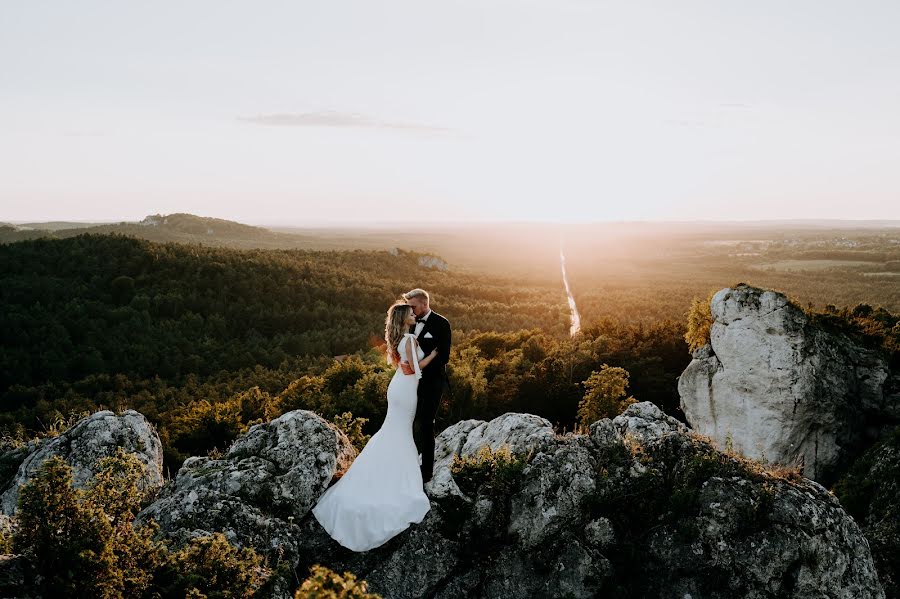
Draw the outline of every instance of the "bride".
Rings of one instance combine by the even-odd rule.
[[[423,482],[412,432],[417,403],[417,388],[422,368],[437,356],[437,349],[425,357],[414,335],[408,332],[415,323],[415,316],[411,305],[399,302],[391,306],[387,314],[385,332],[388,363],[396,367],[402,361],[414,365],[414,374],[405,375],[399,367],[391,379],[387,391],[388,410],[382,427],[373,436],[340,480],[326,491],[312,510],[315,517],[332,538],[343,546],[355,551],[365,551],[381,545],[413,524],[421,522],[430,508],[430,502],[423,490]]]

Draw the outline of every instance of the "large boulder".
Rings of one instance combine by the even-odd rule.
[[[886,357],[880,350],[864,347],[841,332],[828,331],[812,323],[805,313],[780,293],[742,285],[718,291],[711,300],[712,321],[709,344],[695,351],[691,362],[679,378],[678,387],[682,410],[693,429],[726,447],[760,461],[802,467],[805,476],[827,484],[873,437],[882,422],[896,416],[898,400],[885,394],[885,383],[890,373]]]
[[[450,471],[455,456],[466,457],[472,456],[485,446],[493,450],[508,447],[512,453],[525,453],[539,450],[553,441],[555,435],[551,423],[545,419],[531,414],[507,413],[488,422],[476,420],[465,420],[452,425],[439,434],[435,442],[435,459],[432,480],[426,484],[426,489],[432,496],[439,497],[450,495],[459,495],[459,490],[452,478]]]
[[[520,422],[502,440],[473,431],[488,431],[490,423],[462,422],[442,432],[444,446],[475,453],[474,440],[480,437],[521,449],[515,475],[498,471],[491,475],[453,477],[454,493],[445,485],[431,488],[432,509],[423,521],[371,552],[355,553],[341,548],[308,516],[301,525],[304,540],[297,572],[316,562],[340,571],[349,570],[368,581],[372,590],[395,599],[419,597],[580,597],[613,596],[729,598],[799,597],[884,598],[869,548],[858,526],[829,492],[809,479],[770,475],[756,463],[723,453],[650,403],[633,404],[619,417],[594,423],[588,435],[551,436],[552,430],[539,420],[511,413],[502,417],[506,423]]]
[[[159,525],[162,533],[181,544],[193,537],[220,532],[239,547],[248,546],[279,560],[296,557],[302,538],[298,524],[310,510],[336,474],[347,469],[357,452],[345,435],[313,412],[295,409],[267,423],[254,425],[233,443],[222,458],[192,457],[186,460],[174,480],[161,491],[157,500],[138,514],[137,523],[153,518]]]
[[[59,456],[72,467],[73,483],[76,488],[84,488],[93,477],[98,460],[115,454],[118,446],[135,455],[144,466],[144,473],[138,484],[141,489],[150,491],[163,485],[162,466],[162,446],[155,428],[138,411],[128,410],[119,415],[107,410],[91,414],[57,436],[26,447],[30,452],[22,458],[13,478],[8,481],[0,498],[0,510],[9,516],[16,512],[20,486],[29,480],[46,460],[53,456]],[[13,456],[12,451],[5,456]]]

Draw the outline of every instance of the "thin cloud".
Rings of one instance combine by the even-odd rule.
[[[105,132],[97,130],[67,130],[63,131],[62,135],[66,137],[102,137],[107,136]]]
[[[385,121],[378,120],[361,114],[332,111],[324,111],[320,112],[263,114],[251,117],[236,117],[241,121],[259,125],[290,127],[323,127],[384,129],[433,134],[439,134],[450,133],[450,129],[420,124]]]

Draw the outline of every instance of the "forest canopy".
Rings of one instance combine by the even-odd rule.
[[[314,410],[330,420],[354,426],[359,439],[379,428],[386,412],[385,393],[392,372],[380,350],[385,310],[402,292],[420,286],[432,292],[432,308],[448,317],[453,326],[453,348],[449,369],[451,387],[438,412],[438,429],[465,418],[488,419],[510,411],[535,413],[570,431],[579,424],[579,404],[626,398],[653,402],[680,419],[676,380],[689,362],[687,305],[656,318],[647,295],[620,298],[616,316],[589,317],[578,335],[569,336],[569,313],[562,285],[521,281],[501,273],[483,274],[422,266],[421,254],[405,251],[242,250],[171,243],[161,244],[119,235],[80,235],[64,239],[37,239],[0,246],[0,331],[5,352],[0,355],[0,429],[16,443],[40,434],[57,434],[82,414],[99,409],[137,409],[158,426],[167,467],[173,472],[187,456],[221,451],[250,426],[296,408]],[[884,310],[863,306],[829,309],[817,318],[890,346],[897,319]],[[618,373],[615,397],[596,393],[606,372]],[[702,305],[712,289],[699,287],[692,294]]]

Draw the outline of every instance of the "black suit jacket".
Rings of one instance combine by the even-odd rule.
[[[432,310],[426,321],[422,330],[417,338],[419,344],[426,356],[434,349],[438,349],[438,354],[422,371],[423,377],[444,377],[446,372],[445,366],[449,361],[451,345],[451,329],[449,321],[444,317]],[[415,326],[410,330],[414,332]],[[430,338],[426,335],[430,333]]]

